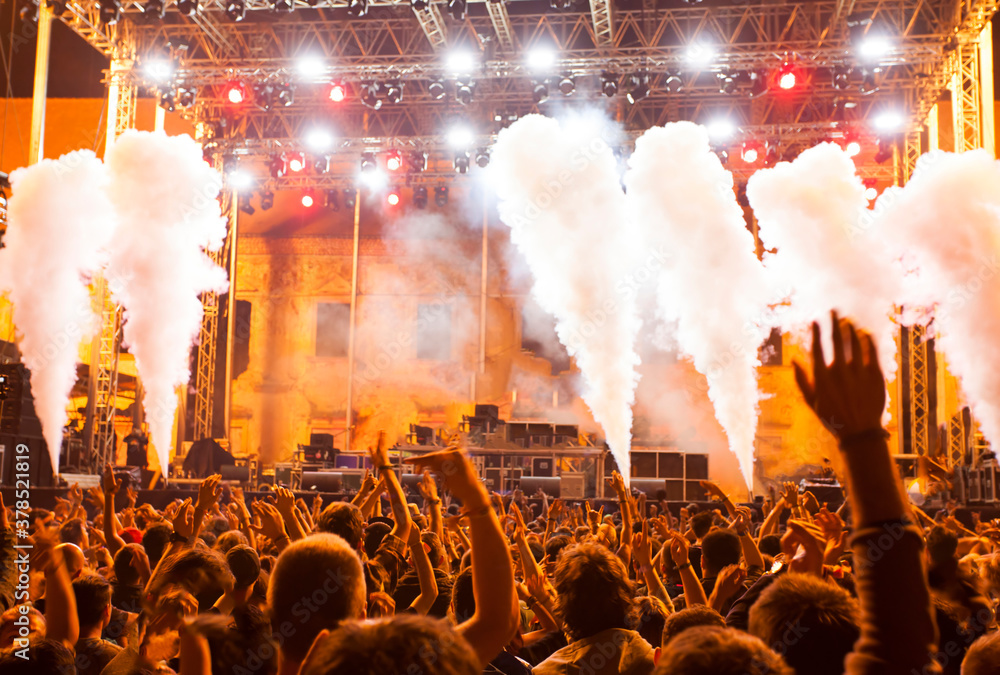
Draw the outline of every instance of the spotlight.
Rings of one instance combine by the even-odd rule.
[[[143,64],[143,72],[145,76],[151,80],[158,82],[164,82],[170,79],[174,73],[175,69],[173,63],[166,59],[151,59]]]
[[[687,48],[686,57],[689,62],[700,65],[707,65],[715,58],[715,48],[706,43],[694,43]]]
[[[415,172],[422,172],[426,170],[428,157],[426,152],[418,151],[411,151],[407,157],[407,165],[410,171]]]
[[[294,100],[294,88],[288,84],[280,84],[275,86],[274,91],[275,102],[280,106],[287,107],[293,104]]]
[[[200,11],[200,5],[198,0],[178,0],[177,5],[176,4],[178,10],[182,15],[190,17],[193,16]]]
[[[398,189],[394,188],[386,195],[386,201],[389,206],[397,206],[400,202],[400,193]]]
[[[428,204],[428,197],[427,188],[423,186],[419,186],[413,189],[413,195],[412,199],[414,206],[420,209],[425,209]]]
[[[859,87],[859,90],[862,95],[870,95],[877,92],[879,88],[877,84],[875,76],[878,70],[874,69],[863,69],[862,74],[862,81]]]
[[[880,114],[873,119],[873,124],[876,129],[882,132],[895,132],[900,130],[904,125],[905,121],[902,115],[897,112],[892,111],[888,111]]]
[[[227,17],[234,22],[240,22],[246,17],[246,7],[245,0],[227,0],[225,7],[225,12]]]
[[[570,76],[563,76],[560,80],[558,86],[559,91],[564,95],[568,96],[574,94],[576,87],[575,80]]]
[[[454,168],[456,173],[464,175],[468,172],[470,165],[470,153],[467,151],[456,151],[454,159]]]
[[[375,153],[367,152],[362,154],[360,168],[363,173],[368,172],[375,171],[377,168]]]
[[[254,182],[253,175],[249,172],[242,169],[237,165],[237,167],[228,172],[226,176],[229,187],[239,192],[248,192],[253,186]]]
[[[224,91],[226,100],[232,104],[243,104],[247,99],[248,92],[246,85],[241,82],[231,81],[225,85]]]
[[[785,62],[778,71],[777,80],[779,88],[783,90],[789,90],[794,89],[797,83],[797,77],[793,65],[789,62]]]
[[[440,100],[445,96],[446,92],[445,83],[441,80],[433,80],[428,87],[428,94],[435,100]]]
[[[456,82],[456,100],[462,105],[468,105],[472,102],[474,91],[474,85],[471,80],[471,76],[462,76]]]
[[[194,103],[196,98],[197,92],[194,87],[179,87],[177,90],[177,95],[176,102],[179,107],[186,108],[191,107]]]
[[[626,98],[630,104],[634,104],[649,95],[650,89],[648,82],[648,76],[644,73],[635,73],[628,76],[628,89],[626,93]]]
[[[668,73],[664,81],[665,86],[668,92],[675,93],[681,90],[683,84],[682,79],[679,73]]]
[[[174,90],[167,90],[169,91],[162,92],[159,97],[159,106],[168,112],[175,112],[175,98],[176,94]]]
[[[328,95],[329,100],[335,103],[339,103],[345,100],[347,96],[347,89],[346,85],[340,82],[330,83]]]
[[[732,122],[726,119],[718,119],[711,122],[707,125],[707,130],[710,137],[713,141],[719,141],[727,139],[735,133],[735,127]]]
[[[252,216],[256,210],[250,202],[250,198],[249,197],[240,203],[239,210],[247,215]]]
[[[854,157],[860,154],[861,150],[861,144],[857,140],[853,141],[849,141],[845,146],[845,150],[846,154],[850,157]]]
[[[865,188],[865,196],[868,201],[874,201],[878,196],[877,181],[873,178],[867,178],[863,181]]]
[[[379,110],[383,102],[379,95],[379,84],[372,82],[362,83],[361,90],[361,101],[365,106],[374,110]]]
[[[458,21],[464,21],[466,17],[467,4],[466,0],[448,0],[447,5],[447,9],[453,20]]]
[[[850,85],[850,74],[851,70],[848,66],[839,65],[834,67],[832,77],[832,84],[835,89],[840,90],[846,90]]]
[[[297,61],[297,71],[302,78],[308,81],[317,81],[321,79],[325,71],[325,64],[323,59],[316,56],[311,55],[302,57]]]
[[[747,164],[754,164],[765,155],[765,150],[759,142],[753,141],[748,141],[743,143],[741,150],[741,159]]]
[[[122,13],[122,7],[118,0],[101,0],[99,7],[99,17],[101,22],[107,25],[114,25],[120,20]]]
[[[285,154],[284,159],[289,172],[298,173],[305,169],[306,164],[304,154],[300,152],[291,152]]]
[[[392,150],[387,155],[386,162],[386,166],[388,170],[393,172],[398,171],[402,168],[403,162],[401,153],[397,150]]]
[[[323,153],[331,150],[334,142],[333,135],[325,129],[317,128],[308,132],[305,138],[305,142],[308,148],[314,152]]]
[[[475,160],[476,164],[481,168],[485,168],[489,164],[490,158],[489,150],[486,148],[480,148],[476,150]]]
[[[547,84],[543,81],[532,80],[532,91],[533,101],[535,105],[541,104],[548,99],[549,95]]]
[[[601,89],[603,94],[607,97],[612,97],[616,95],[618,90],[618,77],[614,74],[606,71],[601,74]]]
[[[747,93],[750,98],[755,98],[763,95],[767,93],[769,89],[768,82],[768,78],[766,73],[756,71],[752,71],[747,75],[750,81],[750,85]]]
[[[465,50],[456,50],[449,53],[447,59],[447,67],[450,72],[457,74],[471,74],[476,68],[477,64],[477,60],[473,53]]]
[[[313,157],[310,166],[313,173],[317,175],[321,175],[326,173],[329,171],[330,161],[330,155],[317,155]]]
[[[354,210],[357,202],[357,193],[355,189],[345,188],[343,191],[344,202],[345,208]]]
[[[527,56],[527,63],[530,70],[537,71],[544,71],[550,68],[555,64],[556,58],[556,54],[551,48],[542,46],[531,49]]]
[[[388,176],[382,171],[375,170],[373,171],[363,171],[359,176],[360,182],[366,187],[373,191],[378,191],[384,188],[388,182]]]
[[[166,4],[164,0],[149,0],[142,8],[142,13],[144,18],[149,20],[160,19],[164,18],[166,11]],[[57,14],[58,16],[61,12]]]
[[[889,53],[892,49],[892,43],[884,35],[872,34],[864,37],[858,48],[858,52],[861,57],[866,60],[877,60],[881,57]]]
[[[339,212],[341,207],[340,204],[340,197],[339,192],[335,189],[328,189],[325,193],[325,204],[326,208],[335,212]]]
[[[386,100],[390,103],[396,104],[401,102],[403,95],[403,84],[399,81],[393,81],[383,85]]]
[[[260,193],[260,205],[261,209],[265,211],[271,209],[274,204],[274,194],[271,190],[266,190]]]
[[[736,75],[731,73],[716,73],[720,93],[730,95],[735,93],[737,89],[737,84]]]
[[[366,15],[368,10],[368,0],[349,0],[347,10],[350,15],[357,17],[361,17]]]
[[[314,206],[315,202],[315,198],[313,193],[311,190],[307,190],[302,194],[301,199],[301,203],[303,207],[310,208]]]
[[[448,131],[447,139],[448,145],[457,150],[467,149],[471,146],[474,140],[474,134],[469,128],[461,126],[457,126]]]
[[[887,138],[879,138],[878,141],[877,151],[874,157],[874,161],[879,164],[882,164],[892,158],[894,153],[893,148],[893,142]]]
[[[428,9],[429,4],[429,0],[411,0],[411,6],[414,11],[423,11]]]
[[[270,110],[274,102],[274,89],[273,85],[264,83],[259,83],[254,85],[253,90],[254,98],[260,108],[266,111]]]
[[[437,186],[434,192],[435,196],[434,197],[435,205],[440,208],[447,206],[449,194],[449,188],[446,186]]]
[[[284,158],[280,155],[272,155],[268,163],[268,167],[270,174],[273,178],[280,178],[286,173],[287,169]]]
[[[557,10],[567,10],[571,8],[574,0],[550,0],[550,9]]]
[[[294,11],[294,4],[293,0],[273,0],[272,8],[275,13],[289,13]]]

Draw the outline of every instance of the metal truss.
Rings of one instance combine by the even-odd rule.
[[[926,338],[926,329],[922,326],[915,325],[904,330],[908,348],[908,364],[906,381],[908,386],[911,424],[911,453],[921,456],[929,456],[930,441],[929,430],[929,388]]]
[[[590,0],[590,7],[594,36],[594,42],[599,46],[610,47],[614,45],[613,11],[611,0]]]
[[[218,336],[218,326],[223,316],[220,310],[219,294],[213,291],[202,294],[203,315],[196,355],[195,394],[193,440],[213,437],[214,399]],[[211,251],[206,254],[218,265],[227,269],[232,249],[233,222],[237,216],[232,192],[227,190],[221,194],[222,213],[227,220],[227,233],[222,247],[217,251]]]
[[[115,434],[114,427],[117,408],[118,372],[121,313],[120,306],[113,301],[106,281],[102,278],[95,282],[96,295],[101,303],[101,329],[96,339],[98,343],[96,367],[92,363],[91,372],[96,374],[94,393],[93,444],[92,456],[96,470],[100,471],[107,464],[115,465]]]
[[[952,83],[952,106],[955,141],[955,151],[960,152],[983,147],[982,105],[981,96],[979,50],[976,43],[959,45],[954,51],[952,57],[954,72]]]
[[[485,4],[489,16],[496,36],[496,40],[500,51],[505,52],[513,51],[515,47],[514,43],[513,32],[505,0],[497,0],[495,1],[487,1]]]
[[[969,443],[968,438],[968,434],[969,430],[966,429],[964,416],[961,411],[952,416],[949,423],[948,434],[948,439],[947,462],[949,467],[956,467],[965,465],[967,451]]]
[[[437,5],[429,3],[425,9],[418,9],[414,8],[413,12],[431,48],[436,52],[447,45],[447,34],[444,19]]]

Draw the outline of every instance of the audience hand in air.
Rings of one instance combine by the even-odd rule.
[[[416,470],[429,470],[441,477],[445,486],[450,490],[454,497],[460,500],[467,509],[489,505],[489,497],[484,487],[479,480],[475,467],[458,447],[451,447],[444,450],[410,459]]]

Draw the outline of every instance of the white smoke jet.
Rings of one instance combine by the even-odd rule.
[[[920,310],[931,313],[937,348],[946,356],[950,370],[957,376],[987,439],[1000,444],[1000,380],[995,376],[1000,369],[1000,352],[997,336],[1000,332],[1000,164],[983,149],[959,154],[932,152],[920,158],[913,175],[904,188],[889,189],[878,199],[873,213],[862,221],[862,229],[872,228],[874,234],[882,238],[910,271],[901,301],[910,317]]]
[[[90,300],[89,279],[102,264],[102,253],[114,229],[114,213],[106,192],[107,175],[100,160],[90,150],[66,154],[58,160],[44,160],[32,166],[14,171],[10,176],[13,193],[9,203],[9,224],[5,239],[6,247],[0,251],[0,287],[7,289],[14,306],[14,318],[20,335],[19,344],[24,362],[31,372],[31,386],[36,413],[41,423],[53,471],[57,473],[69,398],[75,381],[79,342],[93,332],[96,322]]]
[[[765,264],[789,301],[779,314],[782,327],[785,331],[802,333],[814,320],[828,325],[832,308],[853,320],[875,336],[881,364],[890,380],[896,371],[894,306],[899,290],[899,275],[888,254],[859,224],[867,211],[865,188],[855,171],[855,164],[839,145],[824,143],[804,151],[792,163],[782,162],[771,168],[758,171],[748,181],[747,196],[758,220],[760,238],[767,248],[776,249],[776,253],[765,255]]]
[[[534,277],[533,294],[542,308],[556,318],[558,336],[578,365],[585,381],[582,396],[605,433],[606,440],[626,481],[629,477],[632,409],[638,377],[635,341],[641,323],[636,312],[635,291],[626,284],[637,256],[637,239],[623,217],[624,203],[616,160],[610,147],[600,136],[601,124],[595,121],[562,122],[535,114],[522,118],[500,133],[491,155],[490,174],[498,194],[500,218],[512,229],[511,239],[523,255]]]
[[[733,178],[711,149],[706,128],[688,121],[649,129],[637,141],[625,178],[630,219],[639,225],[648,246],[674,252],[660,271],[658,282],[658,305],[662,319],[676,323],[678,348],[693,361],[695,368],[707,378],[709,395],[719,421],[728,436],[730,449],[737,456],[747,487],[752,488],[754,439],[757,425],[759,393],[757,385],[758,349],[768,332],[771,291],[764,268],[756,256],[755,244],[733,190]]]
[[[220,175],[204,162],[201,148],[190,136],[167,136],[162,133],[126,131],[107,152],[106,161],[111,181],[111,197],[119,213],[120,225],[112,245],[108,269],[109,287],[125,311],[124,339],[135,359],[144,390],[143,405],[162,471],[166,477],[177,398],[176,387],[190,382],[189,352],[199,333],[203,312],[199,292],[227,290],[227,272],[213,263],[203,251],[219,249],[227,231],[217,198],[221,185]]]

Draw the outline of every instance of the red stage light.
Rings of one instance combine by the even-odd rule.
[[[401,169],[403,164],[401,154],[397,151],[390,151],[387,157],[387,169],[390,171],[397,171]]]
[[[779,80],[779,87],[784,90],[789,90],[794,88],[797,83],[797,77],[795,73],[791,71],[780,73]]]
[[[302,171],[306,165],[305,159],[303,153],[290,153],[286,155],[287,165],[289,171],[297,173]]]
[[[246,101],[247,97],[247,91],[245,85],[240,82],[229,82],[225,88],[225,97],[228,102],[232,104],[240,104]]]
[[[391,206],[397,206],[400,202],[400,196],[397,190],[392,190],[387,196],[387,203]]]
[[[308,192],[303,194],[301,198],[301,203],[303,207],[309,208],[313,206],[315,202],[313,195]]]
[[[335,83],[331,85],[329,93],[329,99],[336,103],[340,103],[346,99],[347,93],[345,85],[339,83]]]

